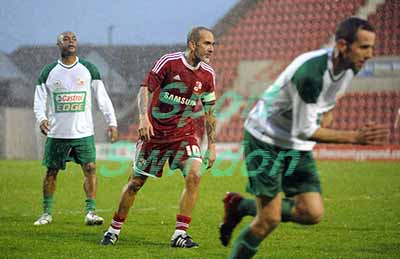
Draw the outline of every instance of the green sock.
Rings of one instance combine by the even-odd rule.
[[[93,211],[97,210],[96,209],[96,203],[95,199],[89,198],[88,197],[85,201],[86,207],[86,212]]]
[[[256,203],[254,199],[245,199],[245,198],[241,200],[238,205],[238,211],[240,215],[247,216],[247,215],[252,216],[256,216],[257,212],[256,207]]]
[[[294,206],[294,200],[286,198],[283,198],[282,201],[282,222],[286,222],[291,221],[292,215],[292,210]]]
[[[44,196],[43,199],[43,207],[44,213],[52,214],[53,199],[53,195],[49,195],[51,196]]]
[[[231,252],[228,258],[231,259],[251,258],[252,257],[256,254],[259,244],[261,243],[263,239],[256,236],[251,232],[249,225],[247,225],[241,232],[235,241]]]

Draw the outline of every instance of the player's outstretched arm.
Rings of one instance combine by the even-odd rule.
[[[318,142],[325,143],[348,143],[352,144],[373,145],[382,145],[388,142],[389,133],[389,129],[386,125],[382,125],[373,123],[368,123],[357,131],[345,131],[322,128],[317,129],[311,137],[310,139]]]
[[[153,137],[154,135],[154,131],[148,117],[148,108],[149,92],[148,87],[142,86],[139,91],[138,98],[139,121],[139,125],[138,132],[140,139],[144,141],[148,141],[152,135]]]
[[[212,105],[206,105],[205,108],[205,122],[207,134],[208,142],[207,156],[208,162],[208,168],[212,167],[216,159],[216,121],[215,110],[215,106],[214,104]]]
[[[361,144],[370,145],[383,145],[388,143],[390,130],[387,125],[384,125],[372,123],[368,123],[358,130],[357,141],[357,143]]]

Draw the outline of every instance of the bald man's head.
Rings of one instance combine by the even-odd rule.
[[[70,31],[66,31],[61,33],[60,33],[57,38],[57,45],[59,48],[62,59],[63,58],[70,56],[76,56],[77,46],[77,39],[76,34]]]

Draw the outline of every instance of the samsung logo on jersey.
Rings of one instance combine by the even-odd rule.
[[[164,98],[162,99],[168,100],[168,103],[174,102],[172,103],[178,103],[187,105],[196,106],[196,102],[194,100],[188,99],[184,97],[182,97],[168,93],[169,92],[164,92],[162,97]]]

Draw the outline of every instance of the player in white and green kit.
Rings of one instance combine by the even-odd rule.
[[[95,213],[96,205],[95,201],[97,185],[95,161],[96,157],[92,111],[92,97],[95,97],[109,127],[108,131],[111,142],[116,141],[118,134],[116,117],[113,106],[102,81],[98,70],[92,63],[76,57],[77,45],[77,38],[73,32],[62,32],[57,39],[57,45],[60,51],[61,59],[44,67],[41,72],[36,85],[34,101],[34,112],[42,133],[47,136],[44,153],[43,164],[47,169],[43,182],[43,206],[44,212],[34,225],[44,225],[52,222],[52,211],[53,197],[56,187],[56,181],[59,170],[64,170],[67,161],[74,161],[81,165],[84,176],[84,190],[86,194],[86,209],[85,224],[90,225],[98,225],[103,223],[103,219]]]
[[[249,226],[245,227],[235,241],[229,258],[251,258],[256,252],[259,245],[281,222],[291,221],[296,223],[308,225],[316,224],[322,219],[324,211],[320,182],[312,152],[315,142],[370,144],[383,144],[388,138],[388,129],[383,126],[370,123],[357,131],[342,131],[326,128],[325,116],[331,118],[330,113],[335,105],[337,97],[344,92],[350,81],[368,59],[372,57],[375,40],[374,28],[366,21],[355,17],[344,20],[338,27],[335,35],[336,41],[334,49],[323,49],[306,53],[298,57],[281,73],[272,86],[267,89],[249,115],[245,123],[244,149],[249,180],[246,190],[256,196],[256,200],[246,199],[236,193],[228,193],[224,199],[225,210],[224,221],[220,227],[220,239],[223,245],[228,245],[233,230],[245,215],[256,216]],[[284,199],[282,193],[286,194]]]

